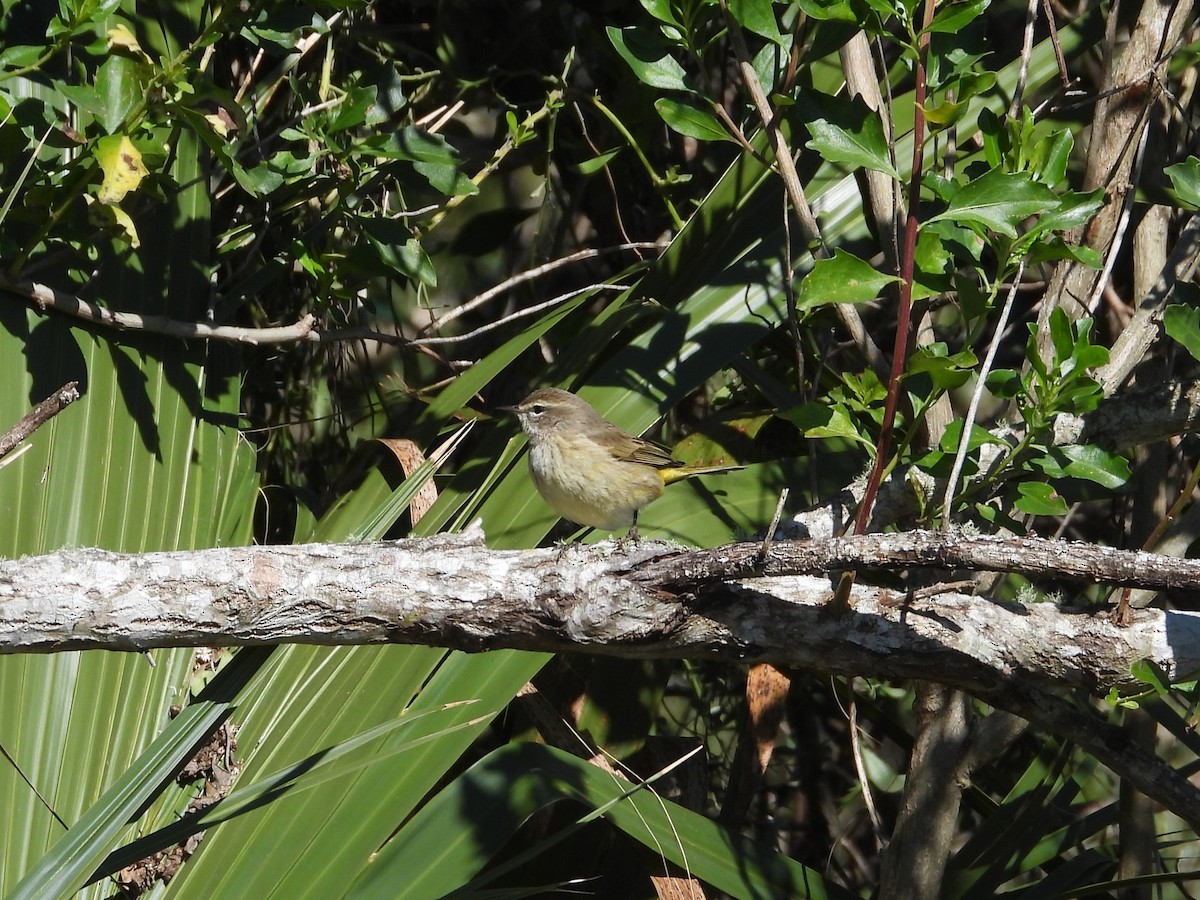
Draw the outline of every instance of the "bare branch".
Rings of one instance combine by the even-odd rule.
[[[1079,542],[911,531],[898,533],[857,535],[836,540],[776,543],[765,561],[759,545],[750,543],[668,554],[639,568],[631,577],[660,589],[690,591],[722,580],[760,575],[775,576],[866,568],[895,570],[917,567],[995,571],[1142,587],[1200,590],[1200,560],[1172,558],[1142,551],[1128,551]]]
[[[316,330],[316,319],[310,313],[292,325],[264,328],[249,328],[182,321],[158,315],[144,315],[110,310],[76,296],[59,291],[47,285],[32,281],[14,282],[0,275],[0,289],[10,292],[34,301],[43,312],[51,309],[92,323],[121,330],[154,333],[185,339],[212,339],[254,345],[291,343],[305,340],[320,341],[322,336]]]
[[[1200,614],[1141,611],[1130,628],[1115,628],[1106,617],[1060,610],[1052,604],[1002,604],[948,592],[912,600],[886,590],[863,588],[845,621],[825,611],[829,580],[794,575],[851,568],[976,567],[1144,584],[1200,585],[1200,562],[1057,541],[1013,540],[914,532],[864,535],[838,541],[775,543],[765,563],[755,542],[707,550],[686,550],[655,542],[503,552],[487,550],[479,535],[393,543],[230,548],[130,555],[88,549],[0,562],[0,652],[191,645],[415,643],[428,643],[477,650],[500,646],[548,650],[569,648],[640,657],[716,656],[886,677],[923,677],[964,686],[974,685],[984,670],[1091,689],[1124,682],[1134,661],[1148,657],[1174,675],[1200,667]]]
[[[660,544],[571,546],[525,551],[490,551],[476,535],[376,544],[253,547],[135,555],[79,550],[0,563],[0,652],[204,645],[415,643],[476,650],[504,647],[547,651],[570,650],[642,658],[693,658],[758,661],[837,674],[928,680],[951,685],[1072,739],[1158,802],[1200,827],[1200,794],[1183,776],[1125,739],[1123,732],[1055,694],[1070,686],[1098,692],[1129,681],[1133,664],[1148,659],[1173,679],[1200,668],[1200,613],[1139,611],[1130,627],[1116,627],[1106,617],[1062,610],[1049,603],[1021,606],[948,593],[906,604],[892,592],[856,585],[846,614],[828,612],[829,579],[800,576],[711,579],[722,558],[754,560],[758,543],[690,553]],[[843,542],[859,550],[854,563],[827,552],[837,565],[862,565],[868,537],[882,554],[893,535],[870,535]],[[1171,567],[1196,562],[1125,553]],[[1081,545],[1063,543],[1063,559],[1079,555]],[[1040,542],[1008,542],[1026,555]],[[784,558],[780,550],[803,545],[774,545],[770,563]],[[958,565],[948,551],[942,562]]]
[[[7,456],[11,451],[37,429],[67,406],[79,398],[78,382],[70,381],[47,399],[42,401],[5,434],[0,437],[0,458]]]
[[[585,249],[531,268],[510,277],[477,295],[473,298],[455,307],[424,327],[422,333],[436,332],[452,321],[484,305],[508,290],[568,265],[618,251],[659,249],[659,245],[651,242],[628,242],[605,248]]]

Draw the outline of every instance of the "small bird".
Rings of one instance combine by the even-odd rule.
[[[500,408],[516,415],[530,442],[529,468],[538,493],[557,514],[581,525],[610,531],[630,526],[630,538],[637,540],[637,515],[641,509],[662,495],[665,485],[693,476],[739,470],[744,466],[691,467],[673,458],[666,449],[650,441],[632,435],[604,419],[590,404],[570,392],[553,388],[535,390],[516,406]]]

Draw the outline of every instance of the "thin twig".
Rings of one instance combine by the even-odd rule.
[[[789,494],[789,488],[784,487],[781,491],[773,518],[768,528],[760,550],[760,558],[766,560],[769,556],[771,544],[782,517],[783,510]]]
[[[1059,69],[1060,77],[1064,91],[1069,91],[1071,83],[1061,45],[1052,7],[1049,0],[1042,0],[1052,43]]]
[[[573,263],[620,251],[659,249],[659,245],[652,242],[630,242],[603,248],[582,250],[542,264],[516,274],[506,279],[446,313],[424,327],[422,333],[438,331],[448,323],[479,308],[499,295],[515,287]]]
[[[1122,250],[1124,236],[1129,221],[1145,155],[1145,150],[1153,120],[1146,114],[1140,139],[1135,154],[1133,169],[1129,183],[1125,186],[1121,212],[1102,271],[1098,277],[1095,287],[1086,307],[1089,315],[1094,315],[1107,285],[1118,254]],[[1149,107],[1143,112],[1148,113]]]
[[[404,342],[410,346],[427,346],[442,345],[463,342],[497,329],[514,321],[556,306],[579,295],[590,291],[611,290],[626,290],[630,287],[624,284],[596,283],[570,291],[543,302],[517,311],[472,331],[456,336],[422,338]]]
[[[885,843],[884,837],[886,833],[872,793],[870,781],[863,756],[857,713],[857,705],[852,695],[848,707],[848,722],[852,756],[862,795],[863,801],[872,825],[877,848],[882,847]]]
[[[251,327],[216,325],[171,319],[163,316],[114,311],[37,282],[11,282],[0,276],[0,289],[32,299],[42,311],[54,310],[94,324],[125,331],[159,334],[186,340],[214,340],[254,346],[296,343],[338,343],[370,339],[385,344],[420,348],[430,346],[465,342],[522,318],[556,306],[588,291],[629,289],[627,285],[599,283],[576,289],[539,304],[522,309],[473,331],[450,337],[435,337],[412,340],[401,335],[384,333],[367,327],[320,330],[315,315],[307,314],[290,325],[257,328]]]
[[[942,510],[943,528],[948,530],[951,526],[954,496],[970,443],[971,432],[975,422],[988,375],[991,370],[1009,318],[1013,309],[1017,288],[1026,265],[1023,258],[1019,265],[994,331],[993,337],[977,378],[977,382],[963,423],[963,427],[953,466],[946,487]]]
[[[1032,55],[1034,31],[1037,15],[1038,0],[1029,0],[1027,8],[1019,73],[1008,112],[1009,119],[1017,119],[1019,115],[1028,74],[1029,61]]]
[[[725,0],[720,2],[729,24],[729,32],[738,61],[739,72],[771,142],[781,180],[801,228],[801,236],[805,246],[815,259],[829,258],[830,253],[820,232],[819,226],[805,195],[790,149],[779,126],[779,117],[771,107],[765,91],[759,79],[740,28],[728,11]],[[882,353],[864,326],[855,308],[849,304],[836,304],[834,310],[875,372],[886,379],[888,367]]]
[[[73,402],[79,399],[78,382],[70,381],[36,406],[5,434],[0,437],[0,458],[5,457],[38,428]]]

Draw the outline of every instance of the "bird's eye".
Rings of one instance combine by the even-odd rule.
[[[533,414],[538,415],[542,414],[545,410],[545,407],[541,404],[535,404],[529,409]]]

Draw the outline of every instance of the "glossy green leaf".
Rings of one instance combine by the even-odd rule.
[[[691,90],[683,67],[671,56],[672,45],[655,32],[646,27],[636,26],[621,28],[609,26],[606,31],[615,49],[628,65],[638,80],[651,87],[672,90]]]
[[[1170,692],[1167,678],[1159,669],[1147,660],[1139,660],[1131,666],[1131,674],[1138,682],[1150,686],[1159,696],[1167,696]]]
[[[1185,348],[1195,359],[1200,360],[1200,310],[1194,307],[1172,304],[1166,308],[1163,314],[1163,324],[1167,334]]]
[[[653,16],[660,21],[666,24],[673,26],[678,29],[682,27],[673,9],[671,0],[640,0],[642,7]]]
[[[763,37],[776,44],[783,44],[783,38],[776,21],[772,0],[730,0],[728,6],[730,14],[742,27]]]
[[[1066,514],[1069,509],[1068,504],[1050,485],[1040,482],[1023,481],[1017,485],[1018,496],[1013,505],[1021,512],[1031,515],[1057,516]]]
[[[675,131],[686,136],[706,141],[723,140],[733,140],[731,136],[712,112],[695,102],[667,97],[661,97],[655,101],[655,108],[666,123]]]
[[[1037,144],[1031,162],[1031,166],[1039,181],[1049,186],[1058,185],[1066,176],[1070,155],[1074,145],[1074,139],[1070,130],[1062,129],[1044,138]]]
[[[1056,195],[1048,188],[1032,180],[1028,175],[1007,173],[993,170],[962,187],[951,198],[947,209],[931,217],[930,222],[945,220],[982,226],[991,231],[1013,238],[1017,237],[1016,226],[1025,219],[1053,206],[1057,200]]]
[[[601,154],[578,164],[577,169],[581,174],[592,174],[603,169],[615,158],[621,153],[621,147]]]
[[[1067,445],[1059,449],[1067,461],[1063,469],[1067,476],[1087,480],[1113,490],[1123,487],[1129,480],[1131,473],[1128,462],[1124,457],[1094,445]]]
[[[800,309],[811,309],[832,303],[856,303],[869,302],[879,298],[887,286],[901,281],[898,277],[884,274],[865,261],[839,248],[832,258],[818,260],[809,274],[801,282],[797,300]]]
[[[809,16],[818,21],[830,21],[857,24],[860,20],[859,8],[849,0],[798,0],[797,5]]]
[[[1200,159],[1190,155],[1186,161],[1167,167],[1163,170],[1170,180],[1178,198],[1186,205],[1194,209],[1200,210]]]
[[[954,354],[948,354],[946,345],[941,342],[921,348],[915,352],[909,362],[906,375],[925,374],[932,378],[934,386],[941,391],[962,386],[970,377],[979,361],[973,352],[965,351]]]
[[[142,90],[138,78],[138,65],[133,59],[117,54],[110,54],[98,70],[96,78],[96,92],[101,104],[99,118],[106,131],[110,134],[116,133],[137,102],[142,99]]]
[[[819,153],[823,159],[831,163],[847,165],[853,168],[862,167],[882,172],[898,180],[900,176],[893,166],[879,113],[871,109],[859,98],[850,101],[814,92],[802,94],[799,109],[812,138],[804,145]]]
[[[1040,231],[1065,231],[1085,224],[1102,205],[1104,200],[1103,188],[1087,193],[1068,191],[1058,195],[1056,202],[1048,207],[1039,219],[1036,228]]]
[[[940,4],[932,22],[926,30],[931,33],[954,33],[960,30],[980,16],[990,4],[990,0],[953,0],[953,2]]]
[[[46,49],[40,45],[13,45],[0,50],[0,69],[21,68],[34,64]]]
[[[784,412],[783,416],[801,429],[807,438],[842,438],[849,439],[870,447],[874,445],[869,435],[862,434],[854,418],[841,408],[823,404],[809,403],[794,407]]]

